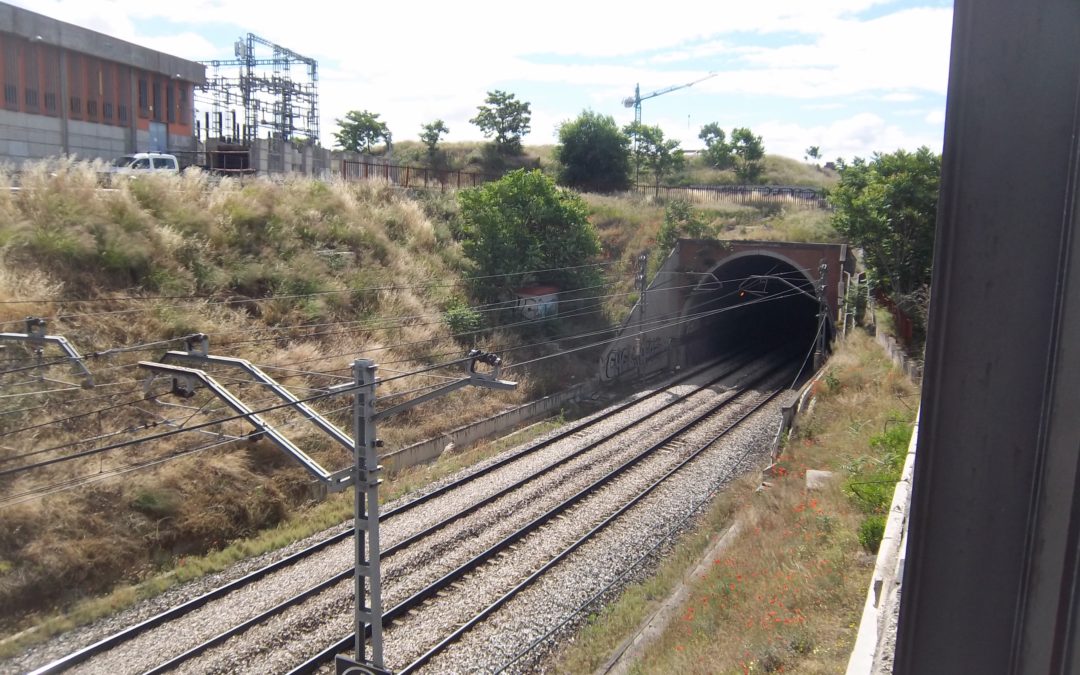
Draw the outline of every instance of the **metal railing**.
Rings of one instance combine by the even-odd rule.
[[[340,174],[344,180],[363,180],[380,179],[402,188],[421,188],[456,189],[473,187],[500,179],[501,174],[489,174],[460,170],[436,169],[416,166],[388,164],[342,159]]]
[[[640,184],[631,187],[630,192],[644,196],[661,197],[667,199],[684,199],[699,203],[727,202],[750,205],[769,204],[787,204],[815,208],[830,208],[821,189],[801,186],[749,185],[695,186],[660,186]],[[340,176],[346,180],[384,180],[393,185],[405,188],[423,188],[456,189],[473,187],[500,179],[503,175],[461,170],[436,169],[426,167],[342,159],[340,163]]]
[[[670,199],[685,199],[692,202],[705,203],[726,202],[749,205],[770,204],[790,204],[807,207],[827,209],[831,208],[825,197],[824,191],[816,188],[796,186],[756,185],[735,185],[683,186],[673,187],[638,184],[631,189],[639,195]]]

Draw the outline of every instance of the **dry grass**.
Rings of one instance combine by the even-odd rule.
[[[291,510],[286,519],[253,535],[235,540],[206,554],[181,555],[170,560],[166,567],[136,583],[123,584],[106,594],[81,600],[64,611],[55,612],[43,611],[38,614],[31,629],[0,640],[0,658],[5,658],[59,633],[125,609],[139,600],[159,594],[177,584],[223,570],[233,563],[284,547],[350,519],[353,514],[352,497],[348,492],[329,496],[325,501],[300,509]],[[561,415],[554,419],[532,425],[496,441],[481,443],[463,452],[444,456],[430,464],[409,468],[385,479],[380,496],[380,503],[389,502],[516,445],[528,442],[563,425],[565,421]],[[161,492],[139,492],[143,508],[178,509],[181,496],[170,487]]]
[[[352,361],[360,356],[376,359],[385,378],[462,355],[467,347],[455,340],[442,320],[442,309],[461,292],[450,285],[467,268],[447,223],[432,220],[422,206],[384,183],[323,183],[305,179],[211,183],[199,173],[121,181],[115,190],[99,190],[99,166],[64,161],[39,165],[22,174],[20,192],[0,191],[0,292],[6,300],[27,300],[0,306],[0,330],[21,330],[25,315],[45,316],[49,333],[63,335],[85,353],[207,332],[213,353],[243,358],[265,367],[302,398],[347,378]],[[312,504],[309,477],[266,442],[225,444],[133,473],[117,473],[215,442],[212,437],[184,434],[0,478],[0,498],[6,499],[101,475],[110,479],[4,509],[0,524],[0,630],[11,633],[90,598],[122,586],[154,578],[183,559],[210,554],[229,561],[242,552],[230,545],[278,528]],[[87,358],[98,388],[36,393],[66,386],[36,376],[77,383],[68,363],[52,363],[60,352],[47,346],[44,369],[0,375],[5,397],[0,400],[0,467],[14,466],[159,433],[166,423],[200,424],[232,414],[205,391],[184,402],[164,395],[160,401],[188,405],[187,411],[140,399],[144,372],[135,365],[179,343]],[[521,402],[547,381],[515,372],[522,386],[514,392],[463,390],[381,426],[388,449],[415,442]],[[327,467],[345,466],[348,454],[294,414],[277,411],[266,416]],[[207,368],[253,409],[279,402],[264,389],[232,369]],[[382,398],[444,380],[427,377],[393,380],[379,388]],[[340,426],[349,428],[348,401],[328,400],[312,404]],[[4,364],[33,364],[36,355],[25,346],[7,345]],[[232,421],[206,430],[243,435],[251,428]],[[152,391],[166,395],[168,382],[159,380]],[[131,299],[159,295],[180,296],[161,300]]]
[[[764,173],[761,184],[828,188],[837,183],[839,179],[836,171],[812,164],[777,155],[766,155],[764,159]],[[703,158],[695,158],[686,163],[686,168],[672,178],[672,185],[733,185],[741,183],[732,169],[718,170],[706,165]]]
[[[849,655],[874,559],[861,548],[856,534],[863,516],[844,489],[844,479],[878,460],[869,440],[893,420],[914,418],[915,388],[894,369],[872,340],[857,332],[833,357],[818,390],[816,407],[787,445],[777,475],[769,479],[771,487],[758,493],[746,482],[729,491],[708,516],[705,529],[686,538],[658,578],[629,589],[619,601],[593,620],[558,664],[561,672],[590,673],[666,594],[667,590],[696,560],[692,553],[704,549],[702,541],[736,517],[742,525],[741,534],[713,563],[705,577],[692,580],[689,602],[679,610],[674,621],[634,667],[634,673],[749,673],[754,672],[841,673]],[[835,471],[839,477],[829,490],[806,492],[805,471],[810,468]],[[646,591],[659,580],[663,592]]]

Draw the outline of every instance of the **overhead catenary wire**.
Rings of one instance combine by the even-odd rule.
[[[243,440],[243,438],[228,438],[209,443],[205,445],[173,452],[165,456],[126,466],[115,470],[74,478],[44,486],[35,487],[18,494],[0,498],[0,509],[77,488],[121,475],[171,462],[191,455],[220,447]],[[296,425],[305,420],[296,420],[280,425],[282,428]],[[349,410],[351,406],[333,410],[329,414],[336,414]]]
[[[297,298],[346,293],[374,292],[392,290],[412,290],[432,288],[450,288],[481,280],[541,274],[610,266],[620,264],[622,261],[608,261],[571,266],[564,266],[489,275],[481,275],[465,277],[458,281],[446,283],[414,284],[397,284],[349,289],[344,289],[312,292],[312,293],[239,300],[237,302],[246,302],[254,300],[263,301],[278,298]],[[0,305],[30,303],[53,304],[72,303],[91,303],[125,301],[150,301],[183,299],[190,300],[209,300],[217,296],[207,294],[197,295],[124,296],[100,298],[51,299],[24,299],[0,301]],[[19,323],[18,320],[5,323]]]
[[[545,345],[547,343],[566,340],[579,339],[601,334],[610,333],[610,329],[606,329],[595,330],[592,332],[588,332],[570,336],[564,336],[560,338],[533,343],[531,345],[519,346],[498,351],[498,353],[509,353],[516,350]],[[701,312],[700,314],[684,316],[683,321],[688,321],[696,319],[700,316],[704,316],[710,314],[710,312]],[[660,324],[664,320],[672,314],[666,314],[659,319],[652,319],[647,325],[651,326]],[[302,370],[302,374],[336,377],[341,377],[330,374],[310,372],[310,370]],[[596,347],[611,340],[606,340],[604,341],[596,342],[588,346],[583,346],[572,351],[578,351],[581,349],[587,349],[591,347]],[[722,300],[735,292],[731,292],[722,296],[717,296],[706,301],[711,302]],[[763,299],[780,299],[786,295],[790,295],[793,293],[789,292],[786,294],[767,296]],[[241,380],[233,378],[233,381],[245,381],[258,385],[266,383],[253,380]],[[401,377],[415,375],[420,372],[409,372],[401,374]],[[759,299],[749,303],[743,303],[738,307],[742,307],[760,301],[761,299]],[[22,430],[14,430],[5,434],[0,434],[0,438],[3,435],[9,435],[12,433],[16,433]],[[43,426],[48,426],[48,424],[58,422],[63,420],[56,420],[53,422],[46,422],[41,425]],[[78,417],[95,414],[95,410],[90,412],[76,417]],[[430,368],[446,367],[442,364],[436,364]],[[523,324],[534,322],[538,320],[530,320],[525,322],[520,322]],[[525,364],[514,364],[514,368],[520,366]],[[329,356],[320,356],[319,359],[325,359]],[[352,353],[363,353],[361,352],[349,352]],[[533,362],[525,362],[529,364]],[[271,368],[275,366],[267,366]],[[104,408],[108,410],[112,408]],[[462,335],[469,335],[467,334],[459,334]]]
[[[186,336],[127,346],[122,346],[87,353],[77,360],[86,360],[114,354],[139,351],[150,351],[157,347],[184,340]],[[442,320],[426,323],[403,324],[390,326],[374,326],[370,328],[358,328],[354,331],[340,331],[309,334],[301,337],[307,338],[367,332],[378,330],[394,330],[410,327],[439,324]],[[31,370],[48,365],[61,365],[76,360],[70,357],[59,357],[54,360],[3,371],[0,374]],[[509,300],[485,305],[477,305],[475,311],[486,312],[507,309],[516,304],[518,300]],[[578,302],[634,295],[637,291],[630,291],[573,299]],[[228,342],[219,348],[225,351],[235,345],[261,343],[266,339],[256,339]],[[468,333],[451,335],[457,337],[485,332],[502,327],[523,325],[527,322],[519,322],[515,324],[482,328]],[[663,285],[652,290],[682,290],[699,287],[699,283],[671,287]],[[306,326],[302,325],[294,327],[271,327],[254,330],[261,331],[300,330]],[[428,316],[439,316],[438,313],[405,317],[378,319],[377,321],[403,320]],[[351,325],[357,322],[326,322],[321,324],[313,324],[308,327],[322,327],[334,325]],[[741,282],[750,280],[757,275],[724,280],[728,282]],[[806,270],[792,270],[773,276],[783,276],[789,274],[800,274]],[[587,286],[575,290],[589,290],[603,286]],[[389,345],[378,349],[392,349],[401,345]],[[507,305],[496,310],[489,308],[496,305]],[[319,360],[323,357],[306,360],[308,362]],[[559,317],[551,317],[544,320],[554,320]],[[222,333],[210,333],[207,335],[222,335]],[[433,338],[429,341],[437,341],[441,338]],[[302,294],[294,297],[307,297]],[[273,296],[279,298],[292,296]],[[123,365],[114,368],[127,367]]]
[[[175,436],[182,433],[196,431],[231,421],[245,419],[254,414],[259,414],[294,406],[296,402],[286,402],[255,410],[209,421],[188,427],[170,430],[146,437],[116,443],[34,463],[0,471],[0,478],[64,462],[83,458],[127,447]],[[785,293],[756,299],[739,305],[706,312],[655,327],[638,331],[640,335],[702,318],[751,305],[784,298]],[[510,365],[503,370],[521,367],[605,344],[627,337],[617,336],[610,339],[563,351],[559,353]],[[468,357],[451,362],[433,365],[411,372],[384,379],[377,380],[377,384],[413,376],[468,361]],[[339,391],[326,393],[298,400],[305,403],[324,399],[361,388],[361,386],[343,388]],[[797,294],[797,291],[789,291],[789,294]]]
[[[308,403],[355,391],[363,387],[357,385],[332,392],[328,392],[305,398],[260,408],[209,421],[181,429],[174,429],[138,439],[111,444],[23,466],[0,470],[0,478],[64,462],[96,455],[106,452],[175,436],[181,433],[203,429],[228,422],[247,419],[252,415],[258,415],[289,407],[294,407],[296,403]],[[379,380],[380,383],[400,379],[466,362],[469,358],[463,358],[451,362],[429,366],[413,372]],[[68,445],[48,449],[52,452],[72,446]]]

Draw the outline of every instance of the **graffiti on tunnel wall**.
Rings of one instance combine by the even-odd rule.
[[[604,371],[604,379],[610,380],[618,378],[629,372],[644,372],[659,367],[658,362],[662,360],[663,364],[667,364],[667,355],[673,340],[659,337],[644,337],[628,341],[611,349],[606,357]]]

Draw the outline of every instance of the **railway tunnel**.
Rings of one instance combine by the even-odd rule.
[[[846,278],[856,269],[846,245],[779,242],[698,240],[681,239],[648,286],[644,302],[639,301],[614,342],[601,357],[601,379],[607,381],[634,378],[699,363],[710,359],[764,345],[788,345],[793,352],[811,353],[820,328],[824,333],[826,346],[833,338]]]

